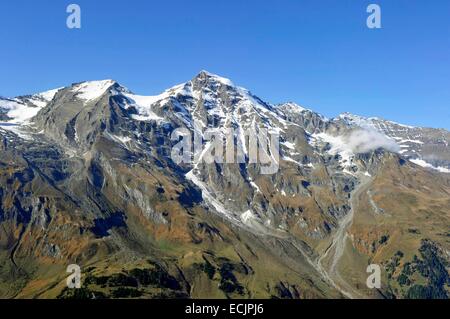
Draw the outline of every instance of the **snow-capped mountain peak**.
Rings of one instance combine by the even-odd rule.
[[[214,81],[229,86],[235,86],[233,82],[229,79],[212,73],[205,70],[201,70],[197,76],[193,79],[206,79],[210,81]]]
[[[105,80],[95,81],[90,81],[78,83],[72,86],[71,91],[77,94],[77,97],[86,101],[91,101],[96,99],[100,97],[110,88],[117,83],[116,81],[109,79]]]
[[[310,111],[294,102],[287,102],[285,103],[277,104],[276,107],[277,109],[282,108],[285,110],[283,111],[287,111],[295,113],[300,113],[306,111]]]

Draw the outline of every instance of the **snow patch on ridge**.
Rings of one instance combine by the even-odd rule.
[[[158,121],[163,119],[163,118],[154,113],[151,106],[158,101],[166,99],[169,96],[166,92],[158,96],[144,96],[124,93],[126,94],[122,94],[130,100],[130,104],[126,106],[131,106],[135,107],[138,112],[138,115],[133,115],[132,117],[137,120],[154,120]]]
[[[16,99],[14,100],[0,100],[0,109],[2,109],[6,115],[11,119],[6,122],[9,124],[25,124],[29,122],[29,120],[37,114],[41,108],[37,106],[29,106],[29,104],[24,103]]]
[[[425,168],[429,168],[444,173],[450,173],[450,169],[443,167],[436,167],[429,163],[421,159],[410,159],[409,161],[413,162],[415,164]]]
[[[114,80],[102,80],[100,81],[91,81],[85,82],[75,85],[72,91],[77,94],[77,97],[84,100],[88,102],[97,99],[103,95],[115,82]]]
[[[35,94],[31,96],[25,96],[19,97],[12,99],[6,99],[0,98],[0,112],[4,114],[9,118],[5,122],[7,123],[0,123],[4,129],[11,130],[13,126],[24,125],[30,124],[33,117],[53,99],[55,95],[60,89],[60,88],[51,90],[40,93]]]
[[[54,97],[57,93],[59,91],[63,88],[62,87],[60,88],[54,89],[39,93],[35,94],[35,96],[37,96],[43,99],[48,102],[50,102]]]
[[[230,79],[222,77],[216,74],[211,73],[205,70],[203,70],[199,73],[202,74],[204,74],[211,78],[212,78],[218,82],[219,82],[226,85],[231,86],[235,86],[233,82]]]
[[[388,123],[394,125],[405,128],[407,128],[412,129],[416,127],[398,123],[393,121],[385,120],[382,119],[377,117],[369,117],[367,118],[362,116],[356,115],[346,112],[341,114],[336,118],[341,119],[349,124],[351,124],[359,126],[363,128],[371,128],[380,129],[380,125],[384,125],[384,123]]]

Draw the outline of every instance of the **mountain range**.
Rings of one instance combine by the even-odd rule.
[[[449,264],[450,260],[450,132],[444,129],[413,127],[378,118],[370,118],[344,113],[332,119],[293,103],[271,104],[220,76],[202,71],[191,80],[171,88],[156,96],[140,96],[113,80],[83,82],[39,94],[0,99],[0,297],[7,298],[448,298],[450,290]],[[194,134],[199,124],[223,135],[227,129],[233,128],[236,140],[245,141],[244,132],[265,129],[280,136],[278,171],[272,174],[261,174],[259,163],[205,163],[201,154],[189,163],[175,163],[171,157],[174,130],[182,128]],[[68,289],[66,267],[71,264],[80,265],[82,272],[82,289]],[[366,286],[368,264],[381,267],[381,287],[373,289]],[[244,145],[243,153],[248,160],[249,150]]]

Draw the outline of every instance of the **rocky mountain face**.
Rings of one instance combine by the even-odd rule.
[[[234,298],[447,298],[449,293],[450,157],[450,133],[445,130],[411,127],[376,118],[365,118],[345,113],[332,120],[293,103],[271,105],[225,78],[202,71],[190,81],[169,89],[157,96],[140,96],[112,80],[79,83],[39,94],[11,99],[0,98],[0,297],[74,298],[109,298],[128,297],[165,298],[227,297]],[[262,147],[267,163],[252,161],[248,132],[264,132],[278,138],[278,148]],[[172,151],[179,140],[172,137],[180,129],[203,141],[200,149],[192,148],[188,161],[174,162]],[[224,142],[228,136],[238,146],[226,155],[234,161],[207,161],[218,154],[209,135]],[[67,289],[65,268],[70,264],[79,264],[83,272],[81,289]],[[380,265],[382,287],[371,290],[366,284],[368,264]]]

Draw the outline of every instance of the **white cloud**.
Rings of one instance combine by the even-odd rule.
[[[393,140],[382,134],[374,130],[362,129],[351,131],[350,135],[344,137],[345,142],[351,149],[355,153],[364,153],[369,152],[375,150],[379,148],[383,148],[389,151],[394,152],[399,152],[400,148],[398,144]]]

